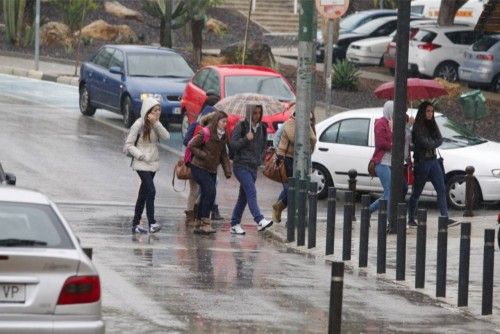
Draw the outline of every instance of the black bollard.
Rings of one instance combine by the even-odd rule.
[[[369,230],[370,216],[368,207],[363,207],[361,211],[360,237],[359,242],[360,242],[359,247],[359,268],[363,268],[367,267],[368,258],[369,234]]]
[[[330,255],[334,253],[335,230],[336,210],[336,188],[330,187],[328,190],[328,201],[327,216],[326,239],[326,250],[325,254]]]
[[[356,192],[357,182],[356,178],[358,173],[357,173],[356,169],[351,169],[348,171],[348,175],[349,179],[348,182],[349,191],[351,191],[353,195],[352,206],[352,221],[356,221],[356,214],[355,216],[356,208],[355,204]]]
[[[387,200],[380,200],[379,204],[378,223],[378,231],[377,254],[377,274],[384,274],[386,271],[386,240],[387,218]]]
[[[486,229],[484,237],[484,247],[483,270],[483,279],[482,302],[482,315],[488,315],[492,314],[493,300],[493,289],[494,267],[494,247],[495,229]]]
[[[343,258],[342,256],[343,261],[347,261],[351,260],[352,233],[352,217],[353,205],[352,201],[353,197],[353,193],[348,190],[345,194],[344,215],[343,238]]]
[[[305,246],[305,236],[306,210],[307,194],[308,180],[299,180],[299,193],[297,207],[298,218],[297,227],[297,246]]]
[[[295,239],[295,213],[296,209],[295,202],[295,178],[289,176],[288,180],[288,184],[287,205],[287,242],[293,242]]]
[[[405,280],[406,256],[406,225],[407,205],[404,203],[399,203],[397,210],[397,243],[396,266],[396,280]]]
[[[309,184],[308,201],[309,205],[308,226],[308,249],[316,247],[316,235],[317,213],[317,188],[318,186],[316,182],[310,182]]]
[[[427,215],[427,211],[424,209],[419,209],[417,213],[417,219],[418,223],[417,230],[416,258],[415,286],[415,288],[425,288],[425,276],[426,254],[426,249]]]
[[[463,214],[464,217],[473,217],[474,215],[473,211],[473,207],[475,199],[474,200],[475,186],[475,179],[474,174],[473,176],[475,170],[473,166],[467,166],[465,170],[466,174],[465,178],[466,188],[466,192],[465,205],[466,209]]]
[[[446,297],[446,282],[447,260],[447,248],[448,230],[447,225],[448,221],[448,217],[440,216],[438,222],[437,259],[437,265],[436,288],[436,297]]]
[[[364,194],[363,196],[362,194],[361,200],[362,208],[367,207],[369,207],[371,203],[371,196],[368,194]]]
[[[330,300],[329,319],[328,334],[340,334],[341,332],[342,305],[343,295],[344,264],[344,262],[332,262],[332,272],[331,281]]]
[[[468,305],[469,279],[470,261],[470,245],[471,227],[471,223],[461,223],[460,253],[459,268],[458,296],[458,307],[464,306]]]

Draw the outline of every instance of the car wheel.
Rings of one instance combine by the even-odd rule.
[[[447,181],[446,188],[447,199],[449,207],[456,209],[464,209],[466,202],[466,189],[465,174],[451,176]],[[481,192],[477,181],[474,188],[475,190],[473,196],[473,206],[474,208],[478,207],[480,202],[481,196]]]
[[[492,84],[491,88],[493,92],[499,92],[500,94],[500,74],[499,74],[492,80]]]
[[[434,75],[436,77],[440,77],[448,81],[449,82],[454,82],[458,81],[459,77],[458,72],[458,65],[454,63],[450,62],[446,62],[441,64],[436,68]]]
[[[123,100],[122,102],[121,109],[123,116],[123,123],[126,128],[130,128],[134,122],[135,120],[135,115],[133,111],[133,107],[131,99],[128,95]]]
[[[89,93],[86,87],[86,85],[82,85],[79,90],[79,105],[81,113],[86,116],[92,116],[96,113],[96,108],[91,105],[91,102]]]
[[[189,121],[186,112],[184,112],[183,115],[181,123],[181,133],[182,139],[184,139],[187,132],[189,125]]]
[[[318,188],[317,195],[318,199],[325,199],[328,195],[328,188],[333,186],[333,182],[331,178],[330,174],[326,168],[321,165],[317,164],[313,164],[312,171],[310,177],[312,182],[317,182]]]

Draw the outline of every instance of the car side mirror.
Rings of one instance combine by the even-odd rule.
[[[110,72],[111,73],[116,74],[123,75],[123,71],[120,67],[116,66],[112,66],[112,68],[111,66],[109,70]]]
[[[16,176],[14,174],[10,173],[5,173],[6,180],[8,185],[15,185],[16,183]]]

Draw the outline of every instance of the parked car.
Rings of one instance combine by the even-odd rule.
[[[378,178],[371,178],[367,171],[367,165],[374,151],[374,123],[376,119],[382,117],[382,108],[369,108],[348,111],[340,113],[321,122],[316,125],[316,130],[318,141],[312,156],[313,173],[312,177],[319,185],[319,197],[326,198],[328,186],[334,186],[340,189],[348,189],[348,171],[353,168],[358,171],[357,182],[357,190],[369,192],[374,191],[379,192],[383,190]],[[455,208],[463,208],[465,204],[465,168],[470,165],[474,166],[478,187],[474,188],[476,201],[500,201],[500,143],[489,141],[474,135],[440,113],[436,113],[435,117],[441,132],[444,138],[444,142],[439,151],[444,160],[446,179],[447,198],[450,205]],[[435,196],[435,192],[430,182],[424,189],[423,195]],[[417,110],[410,110],[408,114],[415,115]]]
[[[106,109],[123,115],[123,123],[128,129],[140,115],[142,101],[148,97],[153,97],[159,100],[161,105],[161,113],[160,120],[164,125],[181,122],[181,114],[180,101],[187,82],[192,77],[193,72],[183,57],[172,50],[165,48],[148,46],[126,45],[104,45],[92,59],[81,66],[79,86],[79,99],[80,111],[87,116],[93,116],[98,108]]]
[[[16,183],[16,177],[14,174],[5,172],[3,168],[1,162],[0,165],[0,185],[4,184],[11,185],[15,185]]]
[[[500,34],[495,35],[485,36],[471,46],[464,54],[465,59],[459,70],[459,75],[461,80],[467,83],[471,86],[483,86],[490,87],[493,91],[500,92]]]
[[[95,267],[80,246],[77,238],[54,204],[44,195],[38,192],[14,187],[0,186],[0,273],[0,333],[71,333],[76,331],[80,333],[104,333],[104,324],[101,312],[101,292],[99,275]]]
[[[426,27],[419,30],[409,43],[409,56],[408,61],[411,72],[424,75],[430,77],[441,77],[451,82],[456,82],[459,78],[458,68],[465,61],[463,56],[466,49],[473,43],[475,38],[473,27],[460,26],[456,25],[455,26],[437,27]]]
[[[346,55],[346,59],[356,64],[361,65],[383,65],[383,55],[386,50],[388,45],[393,39],[397,32],[395,31],[388,36],[377,37],[366,39],[351,43],[348,48]]]
[[[242,65],[216,65],[205,67],[198,71],[187,85],[183,95],[181,103],[183,119],[182,124],[182,135],[184,136],[189,125],[196,120],[206,99],[208,91],[223,98],[242,93],[257,93],[272,96],[283,102],[283,112],[271,115],[264,115],[262,120],[267,126],[268,140],[272,140],[272,138],[279,125],[285,121],[290,117],[289,107],[295,100],[295,94],[291,85],[280,73],[272,69],[260,66]],[[240,116],[231,115],[230,111],[226,111],[229,113],[228,128],[230,134]]]

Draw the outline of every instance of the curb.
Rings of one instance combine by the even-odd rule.
[[[75,86],[79,86],[79,77],[69,76],[58,76],[44,73],[40,71],[23,69],[24,68],[19,68],[7,66],[0,65],[0,73],[5,74],[35,79],[45,81],[49,81],[64,84]]]

